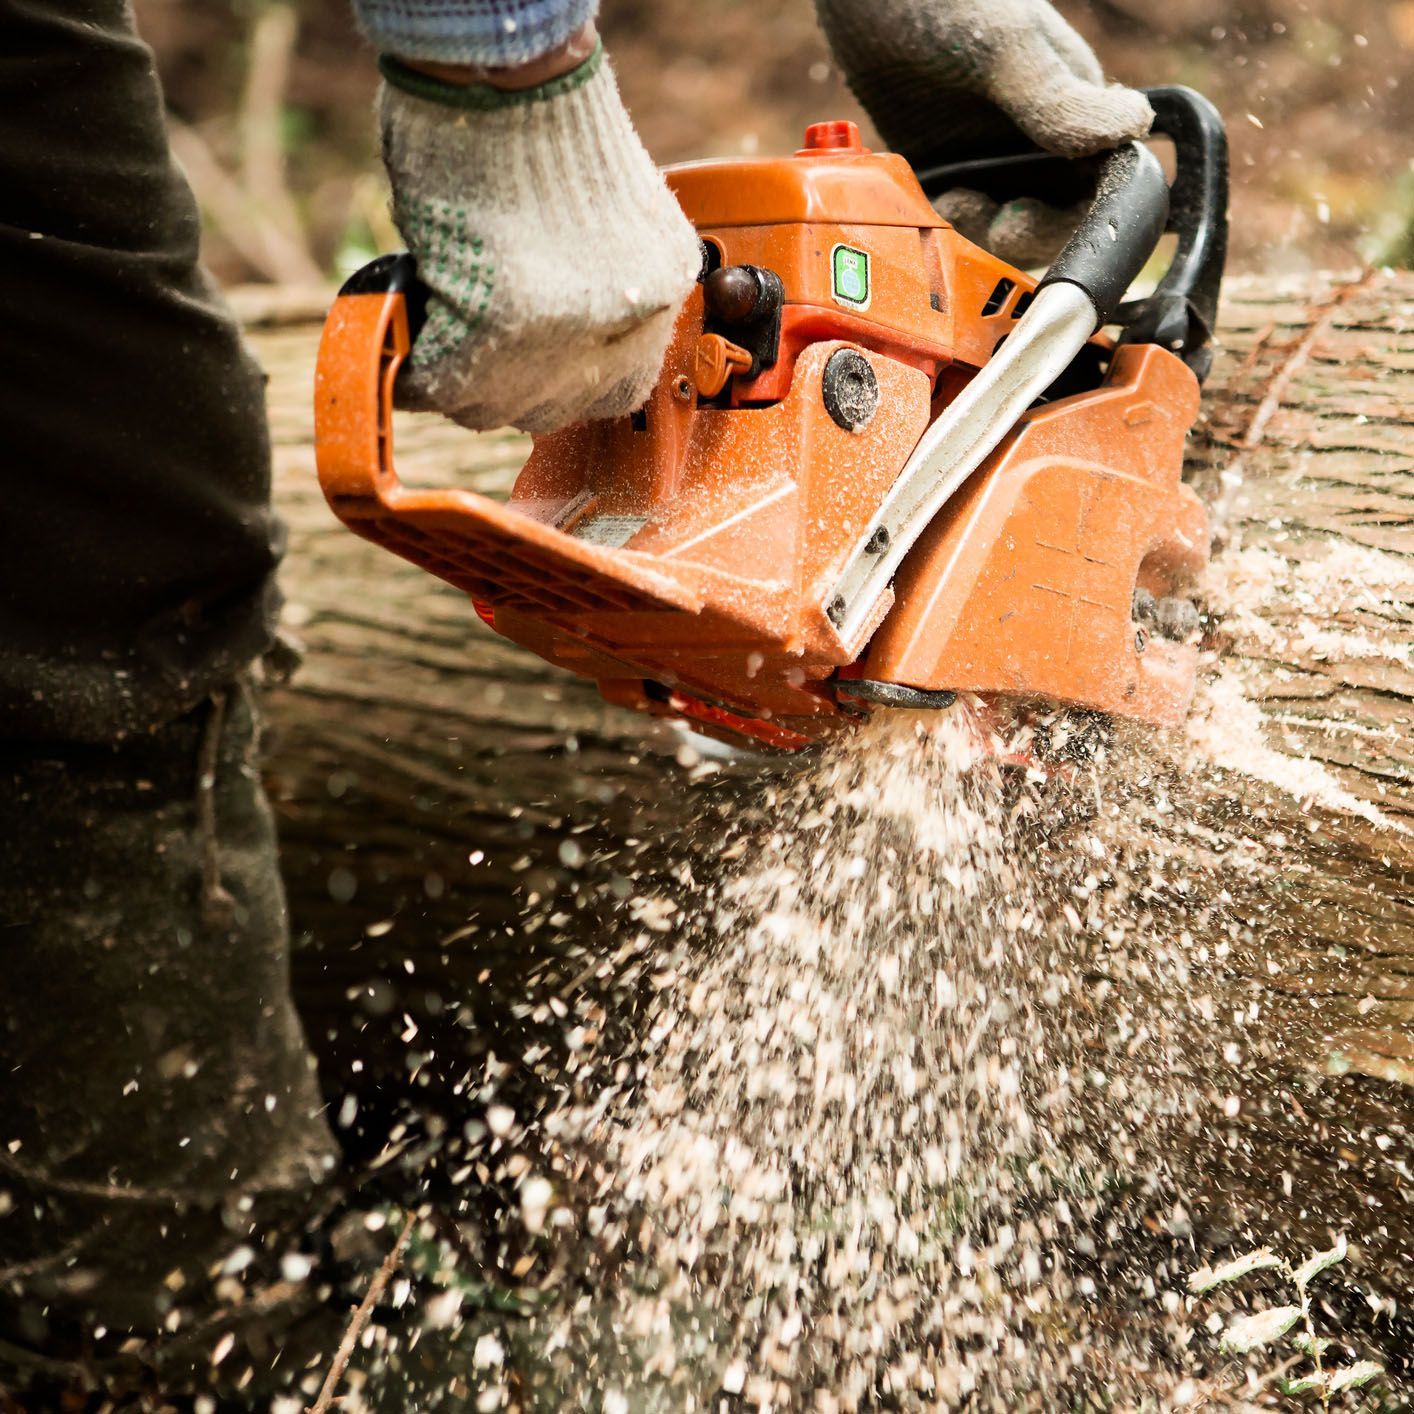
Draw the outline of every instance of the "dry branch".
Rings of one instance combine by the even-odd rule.
[[[337,1401],[337,1392],[351,1357],[377,1303],[399,1266],[404,1249],[418,1220],[416,1212],[409,1212],[394,1244],[371,1281],[359,1305],[355,1310],[332,1360],[317,1399],[309,1410],[309,1414],[327,1414]]]
[[[287,184],[283,132],[284,103],[298,32],[298,16],[288,4],[277,4],[261,9],[254,23],[249,48],[245,85],[237,121],[240,157],[238,175],[229,173],[198,130],[169,115],[170,143],[210,223],[257,273],[276,284],[319,285],[324,276],[309,251],[303,225]]]

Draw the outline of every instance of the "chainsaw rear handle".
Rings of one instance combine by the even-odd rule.
[[[1145,91],[1156,116],[1151,133],[1173,141],[1176,167],[1165,229],[1177,235],[1178,247],[1168,271],[1152,296],[1104,311],[1122,325],[1121,343],[1154,342],[1180,355],[1202,380],[1211,366],[1210,342],[1216,321],[1218,298],[1227,253],[1229,164],[1226,134],[1220,114],[1206,98],[1188,87],[1166,86]],[[1069,159],[1036,150],[997,157],[928,167],[917,172],[921,186],[931,199],[957,188],[981,191],[999,203],[1029,197],[1060,207],[1073,206],[1098,191],[1097,206],[1103,197],[1109,158]],[[1128,220],[1120,203],[1119,245],[1143,245],[1146,213],[1137,206]],[[1108,239],[1093,207],[1082,228],[1102,265]],[[1116,272],[1133,261],[1131,250],[1111,250]],[[1145,261],[1158,241],[1157,235],[1144,255]],[[1096,293],[1104,294],[1109,282],[1103,282]],[[1152,174],[1137,177],[1147,184]],[[1096,246],[1094,236],[1106,237]]]

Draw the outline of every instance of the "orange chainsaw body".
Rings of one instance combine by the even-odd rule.
[[[784,287],[776,359],[750,376],[750,355],[710,328],[701,283],[683,310],[658,385],[642,414],[539,437],[507,504],[463,490],[417,490],[401,485],[392,458],[393,382],[410,346],[406,301],[400,293],[343,294],[330,314],[318,363],[316,447],[320,480],[333,510],[354,530],[464,590],[495,631],[597,684],[610,700],[787,749],[809,745],[876,709],[848,693],[851,680],[1057,702],[1164,725],[1182,721],[1192,692],[1197,647],[1148,635],[1131,617],[1136,587],[1160,596],[1183,592],[1208,559],[1207,516],[1181,477],[1184,443],[1199,406],[1198,380],[1181,359],[1155,345],[1092,340],[1089,377],[1028,411],[929,526],[853,641],[842,641],[827,610],[830,587],[923,433],[1007,336],[1036,282],[965,240],[935,213],[903,158],[863,150],[850,124],[813,128],[806,149],[790,158],[695,163],[669,172],[670,185],[719,264],[772,270]],[[844,348],[867,360],[878,388],[877,409],[863,426],[844,426],[821,394],[831,358]]]

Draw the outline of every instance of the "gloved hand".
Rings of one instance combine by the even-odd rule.
[[[427,320],[397,387],[400,406],[441,412],[474,429],[511,425],[541,433],[586,419],[622,416],[642,406],[656,380],[678,311],[701,269],[699,241],[632,126],[601,48],[576,69],[536,88],[511,93],[480,84],[458,88],[386,59],[380,109],[385,161],[392,184],[394,218],[431,293]]]
[[[1037,146],[1063,156],[1086,156],[1147,134],[1154,115],[1142,93],[1106,84],[1095,54],[1046,0],[816,0],[820,21],[835,58],[850,85],[888,144],[918,166],[988,157]],[[1001,208],[978,192],[954,192],[939,202],[939,211],[969,236],[1017,264],[1038,264],[1059,248],[1075,221],[1038,201],[1010,202]]]

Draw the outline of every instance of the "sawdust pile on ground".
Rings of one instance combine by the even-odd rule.
[[[1414,572],[1405,556],[1354,544],[1336,544],[1299,560],[1260,546],[1237,547],[1213,560],[1204,574],[1203,591],[1207,606],[1221,617],[1223,632],[1242,643],[1244,656],[1259,657],[1258,650],[1282,661],[1329,661],[1347,663],[1376,660],[1407,667],[1414,656],[1414,647],[1401,632],[1400,608],[1414,598]]]
[[[1235,547],[1212,561],[1204,576],[1203,599],[1234,647],[1207,672],[1200,674],[1194,706],[1186,727],[1193,764],[1216,766],[1267,783],[1297,801],[1364,818],[1380,828],[1401,829],[1374,806],[1343,788],[1332,772],[1295,749],[1278,749],[1269,738],[1274,724],[1261,707],[1251,682],[1276,664],[1389,665],[1405,671],[1414,652],[1406,626],[1407,606],[1414,598],[1414,574],[1404,556],[1348,543],[1291,558],[1262,547]],[[1365,735],[1378,750],[1380,731],[1343,721],[1342,732]]]
[[[977,1393],[1008,1408],[1025,1395],[1062,1399],[1167,1392],[1190,1337],[1179,1294],[1191,1256],[1173,1257],[1186,1217],[1174,1200],[1165,1125],[1190,1134],[1207,1126],[1219,1094],[1181,1053],[1202,1041],[1214,1004],[1194,981],[1185,934],[1162,931],[1163,869],[1126,855],[1125,799],[1106,807],[1098,768],[1082,765],[1071,783],[1023,781],[977,753],[977,728],[963,706],[925,730],[909,718],[881,720],[799,776],[770,788],[771,828],[746,840],[726,882],[650,917],[641,974],[650,980],[634,1052],[581,1050],[577,1099],[545,1123],[580,1191],[533,1175],[520,1190],[532,1229],[581,1226],[595,1297],[542,1319],[565,1363],[559,1387],[604,1408],[714,1409],[721,1391],[758,1408],[935,1407]],[[578,1022],[591,1035],[605,1023],[595,1003]],[[1163,797],[1148,779],[1136,781],[1132,799]]]

